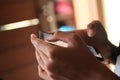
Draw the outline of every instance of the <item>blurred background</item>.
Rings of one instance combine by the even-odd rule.
[[[30,41],[30,35],[31,33],[35,33],[39,30],[44,31],[58,31],[56,30],[63,31],[69,31],[77,29],[85,29],[88,23],[89,23],[94,20],[98,20],[101,21],[105,28],[108,34],[108,37],[111,42],[117,46],[119,45],[120,35],[119,29],[120,23],[119,25],[120,13],[120,9],[119,11],[120,5],[119,6],[120,1],[118,0],[0,0],[0,51],[0,78],[4,80],[39,80],[37,69],[37,64],[34,53],[34,49]]]

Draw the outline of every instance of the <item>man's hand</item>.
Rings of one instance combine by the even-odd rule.
[[[108,40],[107,33],[104,28],[104,27],[101,23],[100,21],[92,21],[92,22],[88,24],[86,29],[82,30],[77,30],[75,31],[78,35],[80,37],[84,40],[85,43],[93,46],[97,48],[100,52],[102,56],[106,59],[110,59],[112,63],[115,63],[115,58],[112,56],[116,54],[112,54],[114,53],[119,49]]]
[[[52,45],[42,40],[37,38],[33,33],[31,36],[31,41],[34,46],[36,50],[36,56],[38,63],[39,75],[41,79],[46,80],[110,80],[117,79],[119,80],[117,76],[111,72],[111,71],[98,61],[88,49],[86,43],[92,44],[96,47],[98,47],[102,52],[106,52],[102,49],[99,47],[102,46],[109,52],[110,50],[106,48],[108,45],[104,47],[104,45],[100,45],[108,42],[106,34],[106,32],[104,33],[104,27],[103,29],[98,29],[96,24],[100,25],[97,23],[95,23],[95,27],[96,32],[95,33],[91,33],[91,31],[88,31],[88,29],[69,32],[55,32],[52,37],[47,40],[52,41],[57,41],[59,40],[67,43],[68,45],[68,47],[62,47],[54,45]],[[99,34],[103,34],[101,37],[97,36],[97,35],[101,35]],[[90,23],[90,24],[94,24],[94,23],[95,22]],[[103,31],[97,31],[98,30],[103,30]],[[106,75],[106,77],[102,77],[105,75]],[[102,33],[97,33],[97,32],[101,32]],[[103,38],[101,38],[102,36],[103,36]],[[91,34],[88,34],[89,33]]]
[[[63,47],[52,45],[43,41],[44,40],[38,39],[33,33],[31,36],[31,41],[34,46],[36,50],[36,57],[39,65],[38,66],[39,72],[39,76],[44,79],[47,80],[67,80],[82,79],[82,77],[86,75],[84,74],[89,74],[90,76],[90,71],[92,70],[92,66],[97,64],[96,62],[97,62],[96,58],[93,55],[88,49],[86,46],[86,44],[82,41],[80,37],[73,32],[63,33],[65,32],[56,32],[51,39],[48,39],[52,41],[60,40],[66,42],[68,45],[68,47]],[[89,65],[91,65],[91,67],[88,68]],[[83,74],[83,76],[79,76],[81,75],[79,74]],[[87,64],[84,64],[85,63]]]

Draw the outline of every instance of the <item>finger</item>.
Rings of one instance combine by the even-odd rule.
[[[87,26],[87,35],[90,37],[94,37],[96,35],[96,31],[97,31],[95,26],[91,23]]]
[[[56,31],[58,32],[54,32],[53,36],[49,37],[48,38],[49,41],[56,41],[60,40],[65,42],[69,42],[67,41],[70,40],[64,37],[69,36],[67,35],[73,32],[66,32]]]
[[[39,50],[39,51],[36,52],[36,55],[40,57],[44,64],[45,65],[50,62],[50,61],[49,57],[44,54],[46,53],[43,53],[43,52]]]
[[[38,72],[40,79],[45,80],[49,80],[49,78],[47,74],[41,67],[41,66],[38,65]]]
[[[102,24],[100,21],[92,21],[90,24],[88,24],[88,26],[87,26],[89,28],[89,27],[92,27],[91,29],[95,29],[93,31],[95,31],[95,35],[94,36],[92,36],[91,40],[93,41],[94,39],[95,41],[94,44],[95,44],[95,42],[98,44],[102,45],[101,44],[105,44],[105,42],[108,42],[108,37],[107,37],[107,34]],[[94,28],[93,28],[94,27]]]
[[[103,36],[107,36],[106,32],[104,28],[104,27],[100,21],[96,20],[94,21],[93,21],[87,25],[87,30],[92,30],[92,33],[94,33],[93,37],[95,34],[99,34],[99,33],[105,35]],[[95,35],[97,36],[99,35]]]
[[[52,45],[51,45],[48,43],[42,40],[37,38],[34,34],[31,34],[31,41],[33,45],[36,49],[38,51],[42,51],[46,56],[50,57],[51,56],[50,52],[54,50],[56,46]]]
[[[100,30],[98,29],[104,29],[104,27],[100,21],[94,20],[96,21],[93,21],[87,25],[87,28],[96,29]]]
[[[49,61],[46,61],[46,64],[45,64],[43,59],[41,57],[37,51],[36,53],[37,59],[39,64],[40,70],[46,72],[46,74],[50,74],[50,72],[48,70],[47,63],[49,63]]]
[[[45,64],[41,58],[41,57],[38,53],[37,51],[35,52],[37,61],[39,65],[42,69],[43,70],[45,70]]]
[[[84,44],[83,43],[82,39],[78,36],[79,35],[74,32],[75,31],[65,32],[57,31],[57,33],[56,31],[52,37],[47,40],[52,41],[59,41],[57,40],[61,41],[66,42],[69,48],[70,47],[73,46],[71,47],[78,45],[78,41],[80,44]]]

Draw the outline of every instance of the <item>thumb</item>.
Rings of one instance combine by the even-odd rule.
[[[50,38],[47,40],[52,41],[62,41],[68,44],[69,48],[71,46],[75,46],[80,45],[78,43],[82,44],[83,43],[82,39],[73,31],[67,32],[65,32],[58,31],[54,33],[52,37],[48,37]]]
[[[97,35],[98,37],[97,33],[98,34],[102,35],[107,36],[106,32],[104,28],[104,27],[100,21],[96,20],[93,21],[87,25],[87,29],[88,31],[91,30],[93,35],[91,36],[93,36]]]
[[[69,40],[71,32],[66,32],[56,31],[58,32],[54,32],[53,35],[48,37],[47,40],[50,41],[54,42],[55,41],[62,41],[67,43],[71,40]]]

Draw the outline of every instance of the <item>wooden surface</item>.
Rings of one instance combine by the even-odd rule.
[[[1,9],[0,14],[0,25],[2,25],[6,24],[20,21],[34,18],[36,17],[35,11],[36,12],[34,1],[35,0],[27,0],[19,2],[19,0],[18,1],[18,3],[17,0],[16,1],[16,3],[14,0],[12,4],[12,2],[9,1],[11,0],[4,0],[6,1],[1,2],[3,1],[0,1],[0,11]]]
[[[37,63],[34,52],[35,51],[33,46],[32,45],[30,41],[30,34],[32,33],[36,33],[37,30],[38,32],[38,25],[34,26],[31,26],[24,28],[17,29],[5,31],[0,31],[0,78],[2,78],[4,80],[39,80],[37,68]],[[3,25],[7,24],[31,19],[36,18],[37,15],[36,10],[35,0],[0,0],[0,26]]]
[[[33,46],[32,45],[30,41],[30,34],[32,33],[36,33],[37,29],[37,27],[33,26],[35,27],[21,28],[23,29],[12,30],[8,31],[0,32],[0,77],[4,79],[5,80],[38,80],[39,76],[38,78],[37,64],[34,52],[35,51]]]

